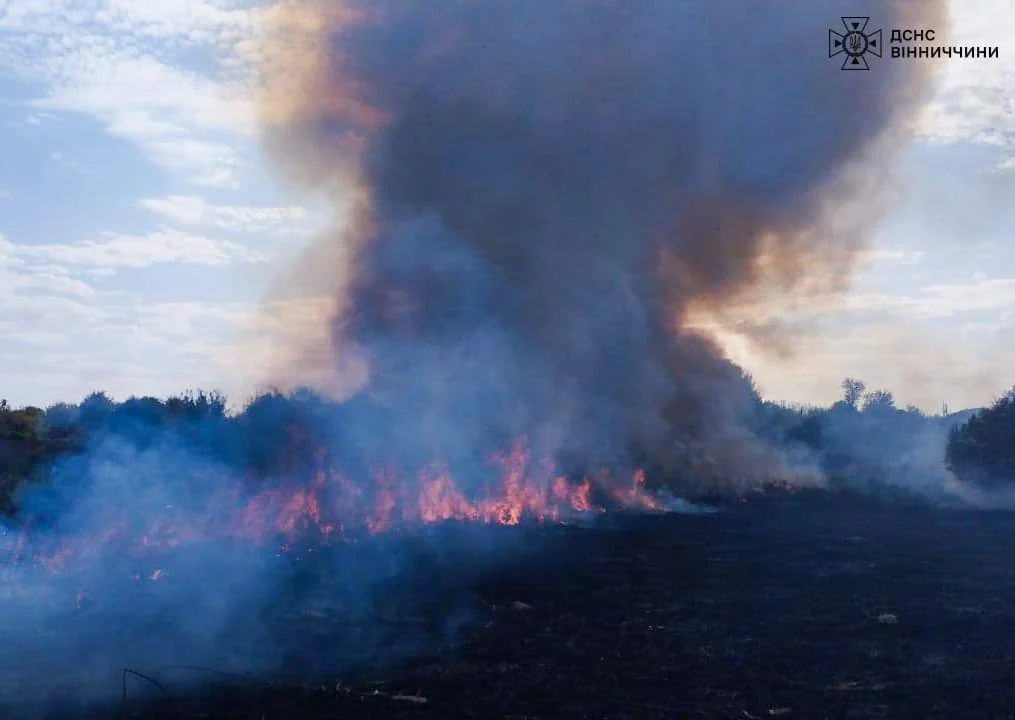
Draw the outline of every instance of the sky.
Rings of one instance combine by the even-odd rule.
[[[323,308],[320,302],[280,298],[276,290],[280,274],[330,219],[325,203],[283,185],[259,149],[253,88],[264,6],[237,0],[0,0],[0,372],[0,395],[15,405],[74,402],[99,389],[120,400],[135,394],[163,396],[191,388],[219,389],[242,401],[270,380],[272,369],[283,364],[293,336],[304,338]],[[898,403],[933,411],[985,405],[1015,383],[1015,40],[1015,0],[952,0],[953,44],[1000,45],[1000,58],[944,61],[934,95],[885,187],[887,210],[871,220],[872,243],[845,296],[772,314],[795,338],[790,354],[762,352],[729,332],[719,336],[732,358],[752,373],[766,398],[800,404],[827,404],[837,399],[845,375],[894,392]],[[817,38],[814,62],[822,62],[825,38]]]

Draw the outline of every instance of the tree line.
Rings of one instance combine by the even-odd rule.
[[[343,462],[353,462],[364,438],[383,437],[384,410],[359,399],[337,404],[307,389],[285,393],[274,391],[259,394],[237,412],[229,413],[225,396],[198,390],[167,398],[135,397],[116,403],[103,393],[94,393],[77,404],[59,403],[48,408],[14,407],[0,400],[0,514],[15,513],[19,491],[27,485],[46,482],[55,467],[69,467],[98,442],[112,437],[140,451],[166,439],[256,479],[305,476],[321,459],[321,452],[343,454]],[[891,391],[867,389],[859,379],[847,378],[842,383],[843,397],[829,408],[797,407],[762,401],[756,390],[755,416],[746,420],[759,437],[819,466],[825,475],[847,481],[882,481],[902,472],[921,473],[928,449],[945,444],[947,465],[963,479],[994,486],[1015,480],[1015,387],[987,409],[930,417],[913,407],[898,409]],[[899,465],[902,457],[911,465]]]

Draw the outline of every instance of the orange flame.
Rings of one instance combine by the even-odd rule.
[[[26,547],[24,535],[6,539],[10,566],[28,559],[45,570],[57,571],[112,550],[140,552],[165,549],[213,538],[236,538],[258,543],[275,543],[285,549],[303,541],[349,540],[360,534],[378,534],[400,527],[410,527],[449,521],[465,521],[487,524],[518,525],[524,521],[559,522],[584,514],[606,511],[593,495],[621,507],[646,511],[662,510],[660,503],[645,488],[645,473],[637,470],[628,484],[620,484],[605,471],[576,483],[556,473],[552,462],[535,462],[525,443],[517,443],[511,451],[490,458],[498,476],[479,498],[470,497],[458,484],[447,467],[437,463],[408,478],[389,468],[376,473],[369,485],[358,484],[341,472],[320,469],[308,485],[266,489],[242,501],[238,492],[211,505],[226,508],[225,513],[210,513],[205,517],[188,515],[170,507],[141,532],[133,531],[128,520],[109,521],[102,531],[52,549]],[[165,572],[159,569],[149,576],[152,581],[162,578]]]

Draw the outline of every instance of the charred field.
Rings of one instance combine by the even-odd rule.
[[[113,705],[62,707],[48,718],[296,718],[525,718],[1010,717],[1015,695],[1009,683],[1015,610],[1007,600],[1015,585],[1009,550],[1015,535],[1009,514],[952,509],[817,491],[786,497],[760,497],[706,514],[614,514],[590,524],[476,528],[454,523],[429,530],[427,538],[388,538],[413,548],[409,561],[369,607],[342,606],[341,593],[329,588],[323,555],[296,552],[290,560],[292,595],[276,599],[266,623],[273,642],[286,648],[278,671],[261,676],[229,675],[217,667],[185,667],[185,651],[174,668],[125,667],[114,691],[124,697]],[[355,553],[360,562],[371,562],[370,544],[316,552]],[[397,646],[405,652],[385,652],[382,664],[375,650]],[[23,658],[20,671],[32,672],[30,659]],[[114,634],[122,617],[105,628]]]

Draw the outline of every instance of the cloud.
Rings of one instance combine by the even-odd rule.
[[[0,233],[0,303],[9,310],[17,303],[20,296],[26,293],[80,297],[94,297],[97,293],[96,289],[83,280],[74,277],[68,269],[45,264],[34,264],[25,261],[20,252],[21,246],[14,245]]]
[[[54,119],[55,116],[51,113],[43,112],[35,112],[27,115],[24,119],[24,124],[32,126],[38,126],[49,120]]]
[[[322,221],[303,206],[262,206],[213,204],[198,196],[188,195],[170,195],[162,198],[144,198],[139,202],[143,207],[171,221],[182,225],[213,228],[224,231],[247,233],[266,233],[283,235],[304,234]]]
[[[328,311],[321,300],[269,303],[179,301],[175,302],[153,302],[121,293],[61,294],[62,287],[51,282],[9,284],[5,269],[5,255],[0,255],[0,331],[11,339],[0,347],[0,376],[19,379],[0,390],[0,394],[15,404],[41,405],[78,399],[93,390],[104,390],[118,398],[147,394],[163,396],[189,388],[221,389],[240,401],[265,379],[265,368],[289,367],[292,359],[275,340],[284,336],[301,334],[304,325],[318,327],[320,315]],[[31,373],[25,374],[26,358],[30,358]]]
[[[949,317],[969,313],[1001,313],[1015,306],[1015,277],[992,277],[978,276],[967,282],[957,283],[937,283],[924,286],[919,296],[895,298],[881,305],[886,308],[896,307],[905,314],[922,318],[932,318]]]
[[[237,243],[186,233],[164,226],[158,231],[143,235],[104,233],[101,239],[72,244],[8,245],[8,249],[16,258],[62,266],[108,269],[149,267],[158,264],[180,263],[209,266],[223,266],[238,262],[254,263],[267,261],[267,256]]]
[[[252,302],[152,302],[139,293],[103,289],[98,280],[123,269],[147,267],[159,264],[222,266],[237,262],[261,262],[266,257],[239,244],[164,227],[145,235],[105,233],[100,238],[78,244],[19,245],[0,235],[0,330],[8,340],[0,347],[0,376],[17,379],[0,390],[1,394],[17,404],[44,404],[80,397],[90,390],[105,389],[122,398],[134,393],[163,395],[189,387],[236,389],[231,383],[246,355],[240,350],[230,353],[232,335],[253,326],[262,306]]]
[[[882,321],[891,319],[903,326],[914,321],[927,321],[961,317],[967,315],[1010,317],[1010,308],[1015,307],[1015,277],[977,274],[962,282],[928,282],[908,293],[885,291],[860,292],[856,291],[805,297],[790,306],[783,297],[751,297],[736,305],[729,306],[721,316],[699,310],[691,324],[700,329],[723,327],[725,332],[777,326],[799,330],[804,327],[851,319],[862,324],[875,317]]]
[[[241,184],[232,170],[220,168],[204,174],[194,176],[190,179],[192,183],[199,186],[234,190],[240,188]]]
[[[91,390],[106,390],[121,399],[134,394],[166,395],[190,387],[232,389],[228,383],[231,375],[223,349],[233,331],[257,310],[253,305],[209,303],[167,303],[125,302],[125,298],[62,298],[34,292],[18,294],[18,302],[0,307],[0,331],[13,330],[13,340],[0,348],[0,374],[21,380],[2,389],[8,399],[17,404],[45,404],[79,398]],[[30,376],[23,373],[26,358],[30,358],[32,369]]]
[[[827,404],[839,398],[838,381],[845,376],[862,377],[870,386],[893,389],[902,404],[913,404],[929,411],[938,411],[943,401],[955,408],[977,406],[990,402],[1000,388],[1011,386],[1010,368],[1015,360],[1015,276],[987,276],[979,273],[962,280],[926,283],[907,293],[881,292],[846,292],[837,298],[818,297],[789,309],[778,301],[747,303],[721,318],[706,315],[696,318],[695,328],[715,338],[735,361],[750,369],[766,396],[789,402]]]
[[[952,0],[950,7],[952,22],[951,45],[1000,47],[999,57],[995,59],[946,59],[941,61],[940,85],[934,100],[927,108],[920,125],[920,133],[929,141],[948,144],[966,142],[995,146],[1001,153],[1000,169],[1015,167],[1015,47],[1010,40],[1015,26],[1015,6],[1008,0],[982,0],[975,2]]]
[[[17,404],[44,404],[81,397],[90,390],[105,389],[122,398],[134,393],[163,395],[189,387],[233,389],[229,382],[243,357],[242,352],[228,353],[232,336],[243,328],[253,327],[262,307],[253,302],[152,302],[132,293],[103,291],[85,279],[95,263],[125,263],[132,266],[183,254],[179,247],[201,248],[203,243],[171,242],[177,249],[154,258],[150,253],[138,260],[138,244],[162,248],[159,237],[125,239],[123,235],[95,243],[89,255],[58,245],[30,248],[12,243],[0,234],[0,332],[8,339],[0,347],[0,376],[17,379],[0,390],[0,395]],[[219,258],[205,247],[198,261],[217,262]]]
[[[859,260],[860,264],[882,264],[890,262],[905,265],[915,265],[920,263],[925,257],[925,252],[905,249],[886,247],[869,249],[861,252]]]
[[[250,165],[231,138],[249,131],[244,125],[245,101],[227,97],[227,86],[203,76],[173,67],[151,57],[115,52],[104,55],[88,50],[74,63],[87,71],[88,79],[52,87],[48,96],[32,103],[38,108],[89,113],[104,124],[109,134],[129,140],[141,148],[157,166],[199,184],[226,187],[237,187],[236,171]]]
[[[43,2],[8,4],[0,14],[0,74],[43,85],[44,93],[29,103],[35,111],[26,122],[33,122],[57,112],[85,113],[99,121],[110,134],[134,142],[158,167],[200,185],[229,188],[239,187],[239,172],[251,164],[254,122],[249,102],[250,64],[244,52],[256,28],[257,9],[236,7],[218,0],[152,0],[142,3],[113,0],[86,5],[70,0],[47,0]]]

